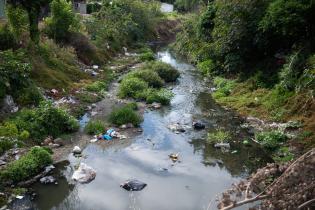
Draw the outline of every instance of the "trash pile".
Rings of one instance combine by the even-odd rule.
[[[105,134],[101,134],[97,136],[94,136],[94,139],[90,140],[91,144],[92,143],[96,142],[100,140],[105,140],[110,141],[114,139],[112,138],[124,139],[128,138],[124,135],[123,135],[111,128],[112,129],[108,129]]]

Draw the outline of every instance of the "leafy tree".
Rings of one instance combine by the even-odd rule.
[[[45,6],[49,4],[50,0],[8,0],[8,3],[15,7],[21,6],[24,10],[25,9],[28,14],[29,21],[29,25],[30,37],[33,42],[38,43],[39,41],[39,31],[38,26],[40,13],[41,11],[41,7]]]
[[[48,35],[56,40],[65,40],[69,34],[70,31],[78,29],[80,26],[79,20],[73,11],[71,2],[69,2],[65,0],[53,0],[50,5],[51,9],[51,17],[50,17],[46,19]]]

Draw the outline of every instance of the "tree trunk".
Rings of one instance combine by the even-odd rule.
[[[28,12],[29,20],[29,25],[30,37],[32,41],[36,44],[38,44],[40,39],[40,36],[38,26],[39,20],[40,8],[30,8],[26,11]]]

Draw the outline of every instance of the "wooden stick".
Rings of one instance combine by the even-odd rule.
[[[313,199],[312,199],[302,204],[297,208],[300,209],[301,209],[313,203],[314,201],[315,203],[315,198]]]
[[[268,195],[257,195],[259,196],[255,196],[254,198],[249,199],[245,199],[245,200],[234,203],[229,206],[219,209],[221,210],[228,210],[241,206],[245,204],[254,202],[260,200],[262,200],[268,197]]]

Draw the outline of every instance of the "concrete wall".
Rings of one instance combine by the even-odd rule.
[[[0,0],[0,18],[4,18],[5,16],[5,0]]]

